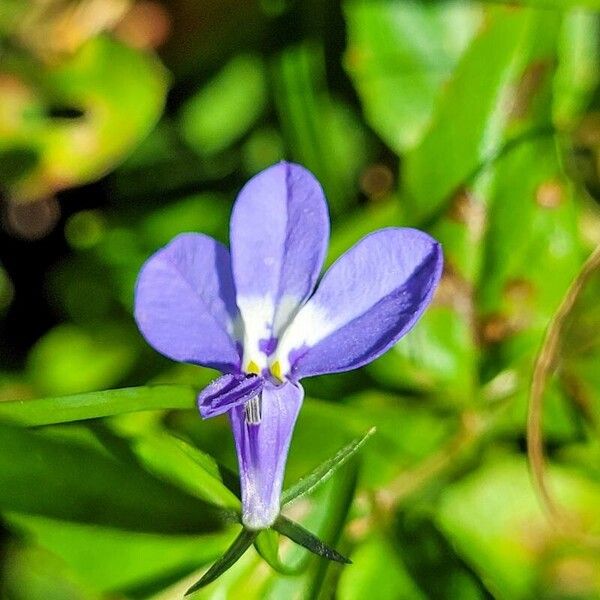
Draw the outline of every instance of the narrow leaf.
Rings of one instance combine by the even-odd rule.
[[[352,460],[341,475],[336,477],[333,483],[330,501],[326,504],[327,516],[318,534],[329,543],[333,545],[339,543],[355,495],[358,477],[359,465],[357,460]],[[317,600],[320,596],[320,590],[327,589],[333,589],[332,583],[340,574],[339,565],[328,561],[317,561],[311,576],[310,589],[306,595],[306,599]]]
[[[376,428],[373,427],[365,434],[361,437],[353,440],[347,445],[342,448],[332,457],[320,465],[308,475],[302,478],[292,486],[283,491],[281,500],[283,505],[290,503],[300,497],[312,492],[326,481],[356,453],[375,432]]]
[[[280,515],[273,525],[272,528],[301,546],[307,549],[317,555],[330,560],[351,565],[351,561],[343,556],[335,550],[329,547],[322,541],[311,533],[296,523]]]
[[[69,422],[117,415],[121,414],[148,410],[171,409],[191,409],[195,407],[196,393],[192,387],[181,385],[159,385],[155,386],[145,386],[95,392],[59,397],[19,401],[0,402],[0,418],[26,426],[35,426]]]
[[[240,501],[234,492],[230,490],[224,480],[218,464],[212,457],[195,448],[182,440],[163,432],[157,432],[135,438],[132,443],[137,455],[142,461],[147,469],[161,478],[174,484],[191,494],[215,506],[235,511],[240,513]]]
[[[221,558],[215,562],[209,570],[203,575],[201,579],[188,589],[185,595],[188,595],[211,583],[235,564],[243,555],[253,543],[258,535],[257,531],[248,530],[244,528],[236,538]]]
[[[239,477],[236,473],[230,470],[216,461],[211,455],[204,452],[179,437],[174,437],[174,442],[178,445],[182,452],[186,454],[200,466],[211,473],[217,479],[229,490],[230,496],[237,500],[236,504],[239,508],[239,502],[241,498],[241,493]]]

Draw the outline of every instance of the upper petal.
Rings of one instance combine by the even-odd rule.
[[[411,328],[430,302],[441,275],[443,260],[440,244],[428,235],[418,230],[406,228],[390,228],[378,231],[365,237],[336,261],[324,276],[316,292],[302,308],[283,337],[276,357],[283,373],[289,373],[295,379],[308,376],[354,369],[372,361],[384,352]]]
[[[231,236],[232,267],[237,291],[237,303],[245,325],[244,354],[244,367],[251,359],[261,368],[266,367],[266,358],[273,350],[282,331],[313,289],[323,264],[329,236],[329,221],[327,207],[321,186],[311,173],[299,165],[281,162],[263,171],[251,179],[242,189],[234,206],[231,221]]]
[[[135,318],[139,328],[146,340],[159,352],[175,360],[205,365],[224,371],[236,370],[239,366],[240,358],[233,335],[237,311],[234,286],[231,272],[229,253],[226,247],[206,235],[189,233],[177,236],[166,246],[151,256],[142,268],[138,277],[135,294]]]

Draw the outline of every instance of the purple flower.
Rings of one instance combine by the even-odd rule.
[[[411,329],[430,302],[441,274],[443,260],[440,245],[424,232],[407,228],[387,228],[367,235],[333,264],[315,289],[328,245],[329,221],[323,190],[312,174],[299,165],[281,162],[256,175],[242,189],[233,208],[230,233],[231,251],[210,237],[195,233],[181,234],[146,261],[138,278],[135,301],[135,319],[148,344],[171,359],[215,368],[225,373],[198,395],[198,407],[204,419],[227,412],[232,426],[238,458],[242,492],[243,522],[250,530],[271,526],[279,512],[284,470],[294,425],[303,399],[303,390],[298,381],[304,377],[355,369],[377,358]]]

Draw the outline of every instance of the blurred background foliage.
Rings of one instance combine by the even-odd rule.
[[[356,372],[306,381],[308,397],[296,429],[286,478],[290,483],[372,426],[378,430],[356,461],[343,468],[319,493],[292,506],[289,514],[353,559],[352,567],[326,563],[283,541],[279,550],[290,574],[277,573],[252,550],[220,579],[195,595],[199,598],[480,599],[600,599],[600,310],[600,278],[592,277],[571,310],[544,397],[544,435],[549,489],[568,516],[565,527],[553,527],[535,494],[526,459],[526,412],[533,367],[547,327],[585,259],[600,241],[600,4],[599,0],[542,0],[479,3],[462,0],[259,0],[0,0],[0,401],[23,400],[150,383],[177,383],[202,388],[215,374],[203,368],[170,364],[144,344],[131,318],[133,283],[143,260],[181,231],[201,231],[227,242],[229,213],[236,193],[251,175],[282,158],[300,162],[317,174],[329,199],[333,222],[329,263],[365,233],[391,224],[425,228],[443,243],[447,266],[433,306],[408,337],[375,363]],[[224,419],[203,423],[192,410],[155,410],[27,430],[0,424],[0,597],[15,600],[177,599],[236,536],[236,527],[216,519],[211,508],[217,489],[204,469],[210,456],[235,470],[231,435]]]

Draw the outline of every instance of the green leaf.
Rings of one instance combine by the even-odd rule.
[[[140,469],[138,465],[124,456],[117,460],[90,447],[63,439],[53,439],[41,433],[0,424],[0,510],[17,512],[138,531],[194,533],[220,530],[224,521],[223,512],[173,486],[160,481]]]
[[[118,389],[61,397],[30,400],[0,402],[0,418],[26,426],[35,426],[70,422],[104,417],[133,412],[163,409],[191,409],[195,408],[196,392],[190,386],[176,385],[157,385]]]
[[[261,557],[277,572],[283,575],[298,575],[305,569],[307,565],[306,561],[300,561],[297,565],[293,566],[286,565],[279,557],[279,535],[271,529],[261,530],[254,542],[255,548]]]
[[[97,36],[87,41],[73,54],[42,68],[42,62],[12,60],[9,53],[2,65],[20,79],[24,73],[28,74],[22,84],[27,93],[16,101],[23,104],[15,113],[19,118],[0,123],[3,134],[0,144],[0,149],[15,147],[31,149],[39,158],[35,165],[10,185],[12,197],[23,200],[39,199],[63,188],[91,181],[99,177],[116,164],[152,129],[162,112],[167,90],[167,78],[165,70],[157,59],[106,36]],[[47,115],[52,106],[73,108],[82,111],[82,117],[67,119]]]
[[[480,20],[480,8],[473,3],[448,2],[432,3],[410,0],[399,2],[375,2],[368,0],[347,0],[343,5],[347,28],[348,46],[345,53],[345,66],[358,92],[368,122],[388,145],[399,154],[417,144],[434,114],[435,103],[458,60],[473,35]]]
[[[180,124],[182,135],[189,145],[201,155],[212,155],[224,150],[244,135],[265,109],[267,101],[266,79],[262,60],[259,56],[239,55],[224,67],[214,80],[210,81],[184,104],[180,118]]]
[[[443,305],[440,292],[438,304],[429,307],[416,326],[399,343],[378,359],[367,366],[367,370],[379,384],[403,391],[410,389],[436,396],[442,404],[457,406],[468,404],[471,399],[476,396],[474,388],[476,371],[473,323],[452,306]],[[451,247],[441,238],[447,263]],[[461,296],[460,300],[464,302],[469,299]]]
[[[22,19],[31,8],[28,4],[20,2],[20,0],[5,0],[0,6],[0,35],[4,36],[10,33],[20,24]]]
[[[340,212],[355,200],[357,179],[361,170],[371,155],[371,140],[361,123],[350,108],[330,96],[326,82],[325,52],[321,44],[307,41],[300,44],[289,46],[273,58],[271,63],[274,98],[284,138],[291,152],[291,158],[307,167],[317,176],[324,189],[332,212]]]
[[[347,445],[342,448],[332,457],[320,465],[309,474],[301,479],[295,484],[283,491],[281,500],[283,505],[287,504],[303,496],[312,492],[324,483],[341,467],[346,464],[375,432],[376,428],[374,427],[361,437],[356,438]]]
[[[281,544],[286,565],[298,570],[299,574],[282,575],[275,570],[265,569],[262,563],[254,553],[248,553],[227,573],[222,576],[218,583],[218,592],[232,598],[243,597],[271,600],[293,597],[310,599],[318,597],[318,590],[333,589],[322,584],[325,575],[330,571],[335,576],[344,564],[320,559],[301,546],[294,544]],[[347,467],[343,477],[339,471],[318,493],[318,501],[307,503],[308,513],[303,516],[303,524],[319,532],[319,537],[328,540],[337,540],[347,518],[348,510],[354,496],[357,469]],[[275,532],[267,530],[260,532],[259,537],[266,533],[273,538],[268,543],[273,554]],[[213,593],[210,589],[199,593],[199,597],[210,599]],[[356,462],[350,464],[356,467]]]
[[[331,490],[331,502],[326,505],[326,517],[319,531],[321,537],[333,545],[343,542],[343,531],[352,506],[357,488],[359,468],[359,461],[355,459],[348,464],[344,472],[340,472],[334,480]],[[315,561],[314,570],[309,575],[309,591],[308,597],[315,599],[319,597],[323,590],[334,590],[341,571],[342,564],[335,562],[319,560]]]
[[[497,160],[487,175],[491,180],[489,195],[489,222],[486,240],[484,261],[480,283],[480,310],[486,315],[492,313],[501,314],[510,320],[521,320],[523,326],[516,329],[534,329],[539,334],[544,330],[581,262],[582,250],[578,231],[575,199],[572,187],[561,165],[561,151],[552,135],[537,140],[521,144]],[[523,171],[523,164],[530,165],[527,171]]]
[[[213,564],[209,570],[204,574],[200,580],[188,589],[185,595],[189,595],[212,582],[236,563],[253,543],[258,535],[258,531],[251,531],[244,528],[235,539],[231,545],[221,558]]]
[[[136,342],[138,338],[136,333],[123,327],[117,327],[112,323],[108,323],[101,327],[92,330],[72,324],[62,324],[52,329],[36,342],[28,357],[27,369],[40,395],[65,395],[110,387],[118,384],[130,370],[136,357]],[[79,302],[85,301],[79,296]]]
[[[321,540],[298,524],[288,519],[281,514],[272,526],[272,528],[313,553],[329,560],[346,564],[351,564],[351,561],[343,556],[335,550],[329,547]]]
[[[55,556],[59,557],[70,570],[89,586],[102,592],[131,591],[155,586],[159,589],[166,586],[170,580],[179,578],[216,559],[231,540],[231,531],[200,535],[188,535],[129,531],[91,524],[78,523],[37,516],[11,513],[5,513],[3,517],[13,531],[21,536],[25,535],[30,542],[49,550]]]
[[[580,10],[569,12],[565,17],[560,37],[559,50],[559,61],[555,81],[554,119],[559,128],[570,130],[576,127],[589,104],[600,81],[600,49],[595,42],[600,34],[600,24],[597,13]],[[600,2],[597,2],[597,8],[600,8]]]
[[[514,398],[506,415],[512,430],[522,431],[534,357],[540,345],[546,328],[584,259],[577,220],[577,206],[572,185],[563,170],[561,152],[554,137],[549,136],[516,147],[497,161],[486,174],[490,182],[487,235],[480,280],[477,293],[483,336],[487,346],[483,355],[485,377],[489,379],[510,368]],[[576,434],[560,390],[550,385],[547,406],[550,410],[546,416],[547,433],[563,438]]]
[[[518,361],[518,372],[511,371],[515,384],[504,396],[528,385],[529,373],[522,369],[541,338],[532,330],[546,327],[546,304],[551,288],[565,287],[579,260],[570,190],[560,166],[561,159],[552,130],[553,78],[556,68],[561,15],[555,12],[526,9],[510,12],[495,6],[488,8],[489,26],[483,28],[463,57],[438,107],[436,119],[420,146],[412,151],[404,164],[409,223],[430,218],[430,232],[443,244],[446,270],[434,304],[402,342],[368,368],[378,382],[403,389],[410,388],[434,395],[447,404],[466,406],[480,403],[481,354],[491,360],[483,366],[484,381],[498,374],[499,368],[513,368]],[[524,410],[522,401],[515,412],[521,424]],[[555,307],[560,294],[549,304]],[[546,262],[554,264],[546,273]],[[541,206],[546,202],[557,206]]]
[[[358,207],[354,210],[343,215],[337,222],[337,227],[333,228],[326,259],[326,267],[328,267],[359,240],[374,230],[392,226],[397,226],[400,221],[401,213],[397,196],[392,196],[384,200]]]
[[[600,592],[600,579],[597,575],[598,553],[592,546],[586,553],[585,545],[574,545],[574,540],[552,526],[542,509],[534,491],[524,457],[509,455],[488,459],[474,472],[444,490],[437,513],[437,522],[456,550],[480,577],[495,598],[526,599],[540,597],[540,589],[556,589],[555,584],[566,592],[577,581],[585,591],[574,597],[595,598]],[[593,526],[595,536],[598,530],[597,509],[600,498],[600,484],[566,468],[548,465],[548,476],[552,491],[564,507],[575,528]],[[560,582],[560,575],[573,559],[580,568],[594,576]],[[573,597],[569,592],[558,597]]]
[[[225,196],[212,193],[201,193],[185,197],[180,200],[165,205],[161,205],[159,209],[151,212],[145,212],[142,219],[136,227],[144,243],[144,249],[153,250],[166,244],[178,234],[191,231],[198,231],[219,239],[223,237],[224,232],[228,230],[231,207]]]
[[[552,9],[560,11],[564,11],[581,8],[582,9],[588,9],[592,11],[596,11],[600,10],[600,0],[517,0],[514,4],[519,7],[521,6],[525,7],[529,6],[534,7],[538,7],[542,9]],[[485,0],[486,3],[494,4],[497,0]]]
[[[0,583],[0,593],[3,598],[10,598],[14,600],[101,600],[100,595],[90,590],[88,586],[73,574],[60,558],[42,547],[31,545],[25,545],[13,542],[5,546]]]
[[[482,167],[499,153],[506,141],[551,128],[551,103],[546,92],[551,88],[553,68],[556,62],[556,49],[560,20],[560,13],[530,9],[510,11],[499,8],[489,11],[487,25],[474,40],[463,56],[439,104],[432,126],[418,147],[409,153],[403,166],[408,215],[412,223],[431,218],[456,191]]]
[[[426,600],[426,596],[412,578],[391,544],[382,534],[375,533],[357,547],[352,556],[355,564],[361,568],[344,569],[341,574],[337,597],[341,600],[362,600],[371,596],[374,590],[377,589],[377,600],[397,600],[400,593],[403,600]]]
[[[317,401],[310,398],[305,401],[295,432],[287,472],[293,476],[292,483],[333,455],[350,440],[363,434],[367,423],[376,426],[377,432],[363,448],[359,456],[364,467],[361,471],[361,484],[364,488],[375,490],[388,483],[402,472],[438,449],[452,434],[456,426],[456,419],[450,415],[440,419],[440,414],[434,411],[430,402],[408,398],[368,388],[362,392],[352,394],[346,398],[342,408],[339,403]],[[313,440],[320,440],[318,445]],[[345,476],[345,471],[339,470]]]
[[[440,590],[448,590],[448,597],[469,600],[488,600],[490,596],[483,582],[464,562],[447,538],[442,535],[432,520],[432,511],[413,511],[409,509],[399,514],[392,533],[387,535],[387,541],[393,544],[397,561],[401,563],[426,598],[436,597]],[[448,486],[440,482],[442,491]]]
[[[182,489],[205,501],[217,506],[240,513],[240,498],[225,484],[222,469],[212,457],[187,443],[166,433],[160,432],[144,434],[131,440],[136,455],[140,458],[147,469],[164,479],[173,483]]]

